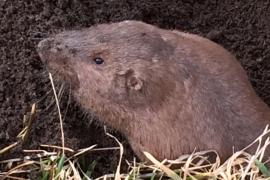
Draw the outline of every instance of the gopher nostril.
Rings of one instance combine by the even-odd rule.
[[[70,48],[69,51],[70,53],[74,55],[77,54],[78,50],[79,49],[74,48]]]
[[[53,45],[54,39],[52,38],[48,38],[46,39],[45,39],[39,42],[37,46],[37,51],[39,55],[42,62],[45,63],[46,63],[46,56],[48,55],[48,51],[52,48],[52,43]]]
[[[45,51],[50,49],[52,45],[52,42],[55,40],[52,38],[48,38],[46,39],[45,39],[39,42],[38,47],[38,51]]]
[[[62,47],[60,46],[56,46],[56,50],[59,52],[62,51]]]
[[[46,38],[48,39],[44,39],[38,43],[38,48],[45,49],[49,49],[50,48],[52,43],[54,40],[53,38]]]

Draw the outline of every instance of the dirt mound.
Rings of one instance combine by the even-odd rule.
[[[246,70],[256,91],[263,100],[270,105],[270,1],[261,0],[257,1],[250,0],[242,1],[226,0],[228,1],[205,0],[201,1],[187,0],[177,1],[179,0],[162,1],[143,0],[131,1],[113,0],[109,1],[103,0],[88,1],[84,0],[59,0],[55,1],[49,0],[8,0],[0,2],[0,149],[16,140],[16,136],[21,129],[23,114],[29,111],[32,103],[37,103],[38,109],[38,116],[33,127],[30,143],[24,148],[38,148],[39,143],[52,144],[60,144],[60,137],[58,114],[54,103],[47,72],[39,59],[35,49],[38,42],[52,33],[67,29],[71,29],[90,26],[97,23],[114,22],[129,19],[141,20],[161,27],[170,29],[174,28],[196,33],[207,37],[222,45],[237,57]],[[93,117],[84,113],[66,93],[62,96],[61,105],[63,111],[67,110],[64,123],[64,127],[67,146],[74,148],[82,148],[98,143],[100,147],[116,146],[116,143],[104,134],[103,127],[92,122]],[[108,151],[91,154],[91,158],[98,159],[97,173],[113,172],[117,165],[118,151]],[[132,153],[125,139],[116,133],[127,147],[126,158],[132,159]],[[17,156],[21,149],[19,148],[10,155]]]

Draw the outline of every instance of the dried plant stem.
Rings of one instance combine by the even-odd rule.
[[[65,146],[64,135],[63,126],[63,122],[61,114],[60,107],[57,95],[54,84],[53,79],[51,73],[49,73],[49,76],[53,90],[53,91],[55,98],[58,111],[59,115],[60,124],[61,132],[62,148],[62,152],[64,155],[65,151]]]

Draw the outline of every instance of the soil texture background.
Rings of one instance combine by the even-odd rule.
[[[53,33],[68,29],[87,27],[100,23],[116,22],[124,20],[140,20],[168,29],[177,29],[195,33],[207,37],[223,46],[235,55],[245,69],[256,92],[270,106],[270,0],[264,0],[143,0],[11,0],[0,0],[0,149],[16,141],[16,136],[22,130],[23,115],[29,112],[33,103],[37,103],[37,117],[33,125],[29,143],[24,147],[19,147],[0,159],[22,156],[21,149],[38,149],[40,144],[52,144],[57,145],[61,144],[58,115],[47,72],[37,55],[36,48],[38,42]],[[96,123],[95,117],[85,113],[79,108],[66,91],[61,97],[61,108],[65,114],[64,123],[66,146],[76,149],[88,147],[97,143],[99,147],[108,147],[117,146],[116,142],[104,134],[103,125]],[[89,154],[89,163],[94,159],[98,162],[94,176],[114,172],[117,166],[119,151],[104,151],[102,152]],[[125,158],[132,160],[133,154],[126,140],[118,132],[113,132],[123,143],[126,147]]]

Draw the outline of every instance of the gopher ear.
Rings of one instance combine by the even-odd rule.
[[[127,88],[138,91],[139,90],[141,90],[143,85],[143,81],[138,77],[136,75],[133,69],[126,69],[128,70],[124,70],[117,72],[118,76],[125,77],[126,81],[126,84]]]
[[[127,87],[130,89],[137,90],[135,91],[141,90],[143,85],[143,81],[139,78],[133,75],[132,75],[128,77],[127,82]]]

